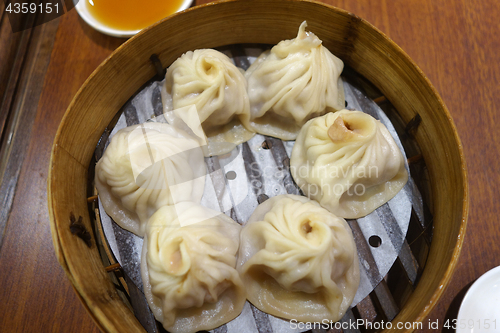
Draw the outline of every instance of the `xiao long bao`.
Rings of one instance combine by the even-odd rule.
[[[305,195],[317,201],[324,207],[338,216],[345,218],[357,218],[367,215],[396,195],[403,187],[409,178],[405,165],[405,159],[386,127],[379,121],[367,114],[359,111],[342,110],[338,112],[328,114],[311,120],[306,123],[298,136],[292,151],[290,163],[292,176]]]
[[[143,124],[127,127],[117,132],[112,138],[102,157],[97,163],[95,171],[95,184],[98,191],[99,197],[106,212],[119,226],[141,237],[144,235],[147,220],[161,207],[183,201],[190,201],[199,202],[203,196],[205,170],[203,153],[197,140],[186,133],[167,124],[161,123],[147,122]]]
[[[355,243],[350,228],[344,219],[337,217],[323,208],[317,203],[302,196],[290,195],[281,195],[267,200],[258,206],[241,232],[241,242],[237,266],[247,290],[248,300],[259,309],[274,316],[306,322],[319,322],[325,319],[336,321],[341,319],[352,302],[358,288],[360,279],[359,264]]]
[[[251,122],[258,133],[275,137],[285,140],[294,140],[304,123],[312,118],[332,111],[336,111],[344,108],[345,104],[343,85],[340,76],[343,69],[343,62],[322,45],[322,41],[311,32],[304,31],[307,25],[305,20],[300,26],[296,39],[281,41],[269,51],[264,52],[248,69],[245,74],[248,81],[248,92],[251,108]]]
[[[142,254],[141,271],[146,299],[156,319],[161,322],[166,330],[173,333],[192,333],[202,330],[210,330],[230,321],[240,314],[246,301],[245,289],[238,273],[235,269],[241,226],[223,213],[216,212],[196,204],[186,203],[163,207],[154,214],[148,223]]]
[[[167,70],[164,88],[162,92],[162,98],[165,116],[170,123],[176,123],[170,111],[192,105],[196,106],[199,119],[198,123],[187,125],[196,126],[201,125],[208,139],[210,155],[219,155],[231,151],[235,146],[248,140],[255,134],[249,123],[250,113],[250,106],[247,91],[247,83],[242,70],[237,68],[225,54],[213,49],[200,49],[193,51],[188,51],[175,61]]]

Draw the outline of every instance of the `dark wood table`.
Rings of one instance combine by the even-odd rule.
[[[0,120],[1,141],[0,160],[0,200],[2,207],[0,215],[0,332],[98,332],[98,328],[86,312],[54,255],[48,214],[46,188],[51,146],[60,121],[72,98],[88,76],[124,40],[103,35],[87,26],[78,16],[74,9],[57,19],[25,31],[12,33],[2,0],[0,4]],[[495,171],[500,155],[500,131],[494,129],[500,121],[500,75],[500,2],[495,0],[472,1],[422,0],[400,1],[344,1],[328,0],[329,3],[352,12],[372,23],[396,42],[420,67],[440,93],[451,113],[464,147],[469,176],[470,208],[466,237],[454,276],[444,294],[428,317],[432,321],[439,320],[439,332],[446,317],[454,318],[462,297],[469,285],[483,273],[500,264],[500,232],[497,224],[500,213],[500,173]]]

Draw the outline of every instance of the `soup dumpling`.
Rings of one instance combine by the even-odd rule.
[[[267,200],[258,206],[241,232],[241,242],[237,268],[247,289],[248,300],[260,310],[275,316],[306,322],[319,322],[325,319],[336,321],[343,317],[353,300],[360,282],[359,263],[355,243],[350,228],[344,219],[337,217],[323,208],[317,203],[302,196],[290,195],[281,195]]]
[[[310,119],[328,112],[344,109],[345,103],[343,85],[340,76],[343,69],[343,62],[322,45],[322,41],[314,33],[304,31],[307,25],[305,20],[300,26],[296,39],[281,41],[269,51],[264,52],[249,68],[245,74],[248,81],[248,93],[250,101],[251,115],[251,123],[258,133],[275,137],[285,140],[294,140],[303,124]]]
[[[403,187],[409,178],[405,165],[405,158],[386,127],[379,121],[367,114],[359,111],[342,110],[313,119],[306,123],[298,136],[292,151],[290,163],[292,176],[305,195],[317,201],[323,206],[338,216],[351,219],[367,215],[396,195]]]
[[[230,321],[240,314],[246,301],[245,290],[239,275],[235,268],[241,228],[239,224],[227,216],[196,204],[186,203],[163,207],[154,214],[148,223],[142,254],[141,271],[146,299],[157,320],[161,322],[166,330],[173,333],[187,333],[213,329]]]
[[[98,190],[99,197],[106,212],[118,225],[142,237],[145,231],[145,225],[150,216],[161,207],[183,201],[190,201],[199,202],[203,194],[205,181],[204,176],[206,172],[203,153],[197,140],[186,133],[177,129],[170,125],[162,123],[147,122],[143,124],[127,127],[117,132],[112,138],[102,157],[98,162],[95,169],[95,184]]]
[[[194,51],[188,51],[175,61],[167,70],[164,88],[162,92],[162,98],[164,106],[164,114],[169,122],[175,123],[176,116],[169,111],[195,105],[197,110],[199,119],[198,123],[187,124],[194,127],[201,125],[208,139],[210,155],[217,155],[229,152],[237,145],[250,139],[255,133],[249,124],[250,106],[247,91],[247,82],[241,70],[237,68],[225,54],[213,49],[198,49]]]

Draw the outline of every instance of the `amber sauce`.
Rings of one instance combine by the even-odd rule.
[[[89,13],[98,21],[110,28],[122,30],[137,30],[142,29],[161,19],[174,13],[181,7],[183,0],[94,0],[80,0],[84,1]]]

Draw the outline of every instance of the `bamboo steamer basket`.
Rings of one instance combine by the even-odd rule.
[[[101,329],[106,332],[144,332],[143,328],[128,307],[119,296],[103,264],[97,246],[89,247],[80,239],[71,233],[69,227],[71,215],[80,216],[87,229],[92,231],[87,199],[87,183],[89,166],[96,145],[102,133],[121,107],[141,86],[155,75],[155,69],[149,58],[156,53],[165,68],[185,51],[241,43],[258,43],[275,44],[284,39],[294,38],[301,21],[308,20],[308,29],[323,39],[323,44],[348,65],[375,85],[395,107],[405,124],[419,114],[422,120],[415,135],[428,171],[431,196],[430,208],[434,219],[433,237],[424,271],[416,288],[392,322],[422,322],[441,296],[453,273],[464,238],[468,209],[467,177],[462,147],[450,114],[434,88],[418,67],[395,43],[366,21],[348,12],[323,4],[305,1],[283,1],[253,0],[249,1],[226,1],[199,6],[174,15],[150,27],[126,42],[95,70],[81,88],[69,106],[60,125],[53,145],[48,182],[48,195],[52,234],[56,255],[84,305]]]

